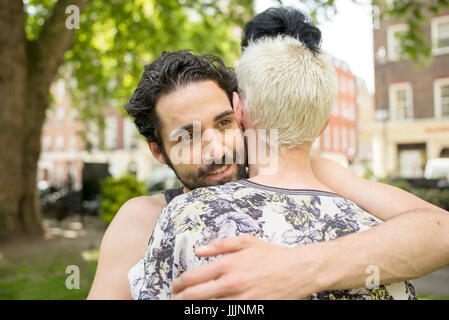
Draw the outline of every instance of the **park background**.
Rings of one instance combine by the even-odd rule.
[[[329,126],[314,146],[313,153],[335,160],[361,176],[399,186],[444,209],[449,209],[449,39],[449,3],[444,0],[398,0],[392,1],[336,0],[273,1],[265,0],[109,0],[9,0],[0,3],[0,96],[3,100],[0,115],[0,141],[4,150],[0,157],[0,299],[84,299],[89,291],[95,271],[99,245],[105,229],[121,205],[134,196],[154,193],[179,185],[173,173],[153,159],[145,143],[124,111],[124,104],[135,88],[145,65],[163,52],[188,48],[197,53],[211,53],[222,57],[229,66],[235,66],[240,54],[241,26],[253,16],[271,6],[282,4],[300,8],[311,16],[323,32],[323,49],[331,56],[338,75],[339,93],[332,110]],[[449,299],[449,271],[447,267],[414,281],[421,299]],[[66,287],[68,266],[78,266],[80,273],[80,289]]]

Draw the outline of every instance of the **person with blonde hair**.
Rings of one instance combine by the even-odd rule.
[[[312,170],[309,152],[311,145],[325,127],[337,90],[335,71],[315,42],[302,41],[301,37],[308,39],[307,34],[298,34],[293,27],[291,32],[249,40],[236,69],[239,91],[233,95],[234,114],[249,141],[250,136],[255,140],[248,144],[249,178],[216,186],[196,189],[173,199],[160,213],[144,258],[132,268],[129,275],[131,292],[134,299],[169,299],[172,295],[170,286],[174,279],[185,271],[212,262],[214,258],[196,255],[195,249],[208,244],[213,239],[243,235],[256,237],[283,248],[278,255],[279,263],[286,263],[292,259],[291,250],[300,246],[325,242],[353,233],[368,230],[383,222],[359,207],[353,202],[335,193],[317,179]],[[417,299],[413,285],[408,281],[389,284],[376,284],[360,288],[335,290],[320,287],[318,279],[310,279],[308,283],[310,294],[308,299]],[[258,147],[265,144],[271,156],[262,164],[259,158]],[[303,15],[297,15],[287,23],[294,26],[306,23]],[[204,284],[203,289],[231,280],[217,275],[217,280]],[[280,276],[295,281],[289,273]],[[315,28],[309,28],[310,33],[316,32]]]

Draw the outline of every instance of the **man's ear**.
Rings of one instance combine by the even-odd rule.
[[[321,135],[325,130],[327,127],[329,123],[329,119],[328,119],[323,127],[320,132],[319,136],[321,136]]]
[[[156,142],[151,142],[147,141],[149,148],[154,157],[162,164],[166,165],[167,164],[159,147]]]
[[[234,112],[234,116],[240,128],[244,129],[243,126],[243,112],[240,100],[240,98],[237,92],[233,92],[232,101],[233,108]]]

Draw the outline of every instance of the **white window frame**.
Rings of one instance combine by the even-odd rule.
[[[438,24],[442,22],[449,22],[449,15],[448,15],[440,17],[432,18],[431,23],[431,33],[432,47],[432,51],[433,55],[438,55],[445,54],[449,53],[449,46],[443,48],[439,48],[437,47],[438,39]]]
[[[395,43],[399,42],[395,35],[398,32],[406,32],[408,29],[408,25],[403,23],[401,24],[393,25],[388,27],[387,32],[387,51],[388,59],[392,61],[396,61],[400,59],[399,58],[394,51]]]
[[[334,125],[332,128],[332,150],[335,151],[340,151],[341,146],[340,139],[340,128],[338,125]]]
[[[441,86],[444,85],[449,85],[449,77],[447,78],[442,78],[434,80],[434,87],[433,85],[434,91],[434,114],[436,119],[439,119],[448,118],[448,116],[443,117],[442,113],[441,98]]]
[[[409,121],[414,119],[413,100],[413,89],[411,83],[408,82],[404,83],[391,84],[389,87],[389,105],[391,120],[396,121]],[[398,119],[396,111],[397,109],[396,103],[396,99],[394,99],[394,94],[397,90],[401,90],[406,88],[407,92],[407,113],[408,117],[405,119]]]
[[[118,147],[118,138],[119,140],[118,131],[119,129],[118,120],[117,116],[114,115],[110,115],[105,117],[104,146],[108,149],[112,150],[116,150]]]
[[[343,151],[347,151],[349,147],[349,136],[348,129],[346,126],[342,126],[340,130],[341,130],[340,136],[341,138],[341,150]]]
[[[58,135],[57,137],[56,135],[55,146],[55,151],[64,151],[65,147],[65,136],[63,135]]]
[[[331,135],[331,130],[329,125],[328,124],[324,132],[324,143],[323,141],[324,149],[327,150],[331,150],[332,146]]]

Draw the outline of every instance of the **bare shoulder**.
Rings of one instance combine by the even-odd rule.
[[[148,243],[160,212],[166,204],[163,194],[158,195],[137,197],[129,200],[123,205],[117,213],[105,232],[101,243],[96,274],[89,294],[88,299],[131,299],[127,276],[130,269],[133,266],[144,256]]]
[[[163,193],[150,196],[142,196],[131,199],[124,203],[114,218],[111,224],[124,223],[128,223],[132,224],[150,222],[157,217],[161,210],[165,207],[166,203]]]
[[[121,234],[120,238],[123,243],[123,233],[125,232],[129,234],[129,240],[133,241],[143,239],[149,239],[160,212],[166,204],[163,194],[158,194],[151,196],[143,196],[134,198],[127,201],[120,209],[109,226],[105,234],[105,238],[112,237],[112,241],[117,239],[116,235]]]

